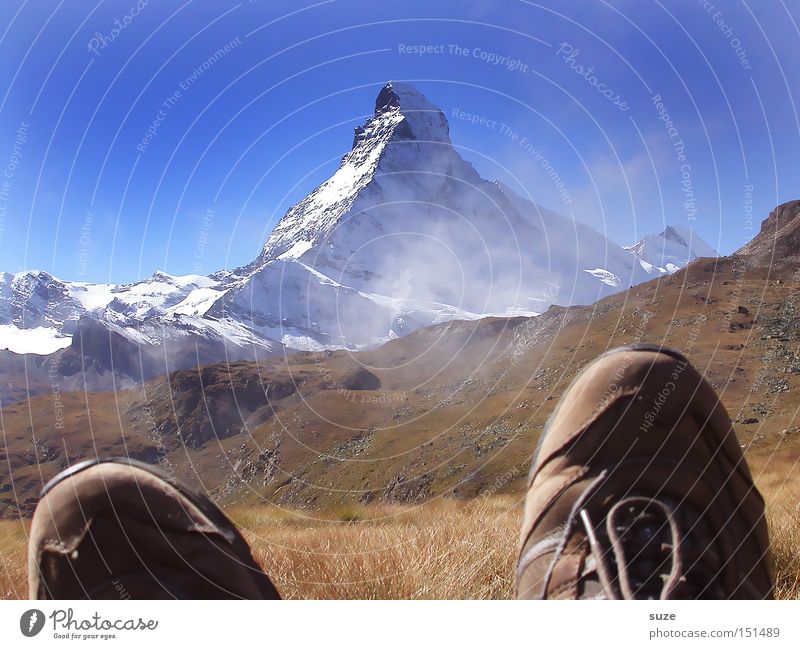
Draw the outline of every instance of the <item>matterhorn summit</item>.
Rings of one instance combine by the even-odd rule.
[[[632,255],[590,228],[534,205],[500,184],[483,179],[451,143],[447,121],[442,111],[410,84],[391,82],[378,92],[373,117],[356,130],[352,147],[335,173],[284,215],[267,241],[257,268],[233,290],[226,293],[214,308],[219,317],[241,319],[251,315],[264,334],[276,337],[289,346],[371,346],[426,325],[450,319],[474,319],[489,315],[534,315],[555,303],[586,303],[649,277]],[[398,278],[404,278],[402,291],[397,291]],[[279,284],[285,288],[278,295],[273,288]]]
[[[356,130],[351,150],[345,155],[339,168],[334,175],[287,212],[277,225],[266,243],[262,257],[266,261],[276,258],[297,258],[332,232],[346,214],[361,207],[355,203],[380,200],[380,191],[408,193],[418,190],[407,177],[391,178],[392,174],[429,171],[440,175],[447,174],[449,161],[455,153],[450,142],[448,124],[441,111],[410,85],[393,82],[386,85],[376,99],[374,117]],[[380,184],[376,183],[376,176],[381,178]]]
[[[552,305],[586,304],[672,268],[647,261],[654,246],[650,240],[628,251],[591,228],[536,205],[500,183],[483,179],[451,141],[446,116],[413,85],[392,81],[378,91],[373,116],[355,130],[351,145],[334,174],[284,214],[255,260],[242,267],[205,276],[156,274],[138,282],[122,285],[67,282],[45,273],[0,274],[0,348],[16,353],[56,354],[56,366],[65,372],[80,371],[102,383],[109,368],[132,367],[133,381],[202,362],[251,358],[290,350],[359,349],[372,347],[425,326],[451,320],[473,320],[492,315],[537,315]],[[663,247],[673,252],[668,261],[680,265],[701,250],[673,250],[679,243],[670,239]]]

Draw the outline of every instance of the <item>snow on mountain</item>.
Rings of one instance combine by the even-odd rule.
[[[653,269],[661,273],[673,273],[697,258],[717,257],[718,253],[690,229],[682,226],[671,225],[659,234],[648,235],[635,244],[626,247],[639,261],[643,268],[649,272]]]
[[[13,324],[0,324],[0,351],[9,350],[19,354],[29,354],[47,355],[67,347],[71,344],[72,336],[62,336],[56,328],[43,326],[27,328],[21,328]]]
[[[484,180],[451,144],[448,124],[442,112],[410,85],[391,82],[378,93],[373,117],[356,130],[353,145],[334,175],[287,212],[271,233],[258,262],[250,267],[250,273],[224,295],[211,311],[238,320],[251,317],[256,330],[284,341],[287,325],[326,346],[369,347],[445,318],[475,319],[491,314],[538,314],[552,304],[590,303],[621,288],[650,278],[630,253],[592,229],[527,201],[499,183]]]
[[[539,226],[542,238],[537,242],[543,256],[547,257],[549,270],[559,270],[561,291],[557,293],[554,286],[548,286],[547,296],[551,299],[544,305],[561,304],[589,303],[599,298],[592,295],[597,292],[597,286],[591,282],[587,283],[582,274],[587,274],[611,289],[602,288],[601,296],[651,279],[652,272],[639,265],[629,252],[589,226],[541,207],[521,197],[499,181],[496,185],[526,219]]]
[[[77,319],[74,314],[81,309],[81,304],[70,295],[68,284],[43,271],[31,271],[15,275],[4,273],[0,274],[0,323],[5,324],[12,324],[20,328],[29,329],[40,327],[69,327],[70,320]]]
[[[264,248],[262,260],[301,256],[335,229],[347,212],[358,212],[357,199],[366,199],[381,191],[375,184],[375,174],[389,172],[393,166],[400,171],[409,171],[451,148],[447,121],[441,111],[410,85],[393,82],[386,85],[377,96],[374,117],[363,126],[356,128],[351,151],[345,155],[339,168],[333,175],[287,212],[274,229]],[[413,199],[418,199],[413,182],[401,177],[393,187]],[[390,145],[400,141],[414,144],[399,149]],[[391,146],[391,155],[385,155]]]
[[[615,288],[619,288],[622,284],[621,279],[609,271],[599,268],[589,270],[587,269],[583,270],[598,279],[603,283]]]
[[[408,84],[391,82],[378,92],[373,116],[355,131],[352,146],[335,173],[287,212],[274,229],[258,258],[244,267],[207,276],[173,276],[159,271],[142,281],[123,285],[66,282],[38,270],[14,275],[0,272],[0,347],[19,353],[49,353],[62,349],[71,372],[82,365],[75,359],[93,350],[93,371],[101,373],[120,364],[108,357],[103,337],[113,340],[112,350],[135,369],[135,349],[145,349],[150,375],[159,354],[170,367],[274,353],[286,347],[309,350],[372,347],[422,327],[455,319],[472,320],[491,315],[536,315],[552,304],[588,303],[714,251],[697,238],[675,226],[625,249],[591,228],[530,202],[500,183],[487,181],[453,148],[445,115],[421,93]]]
[[[174,276],[158,271],[145,280],[123,285],[66,282],[42,271],[29,271],[14,275],[7,273],[0,274],[0,349],[20,353],[47,354],[68,347],[81,319],[86,317],[106,323],[109,329],[141,345],[157,346],[167,341],[176,341],[198,336],[236,346],[257,344],[269,348],[280,346],[251,331],[240,323],[227,323],[203,318],[206,312],[225,292],[225,274],[222,281],[199,275]]]

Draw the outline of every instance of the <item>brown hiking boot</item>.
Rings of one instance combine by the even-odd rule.
[[[61,473],[46,485],[34,514],[29,545],[29,593],[31,599],[228,599],[232,598],[277,599],[279,595],[269,579],[256,564],[245,541],[233,524],[208,498],[187,488],[151,466],[126,458],[84,462]]]
[[[768,541],[763,499],[755,487],[729,419],[715,392],[681,354],[648,345],[610,351],[587,367],[568,388],[549,421],[534,458],[529,479],[517,572],[518,598],[602,599],[759,599],[772,597],[773,583],[769,568]]]

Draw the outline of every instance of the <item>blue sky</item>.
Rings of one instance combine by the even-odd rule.
[[[699,1],[495,2],[203,2],[7,0],[0,5],[0,166],[0,270],[43,269],[70,280],[128,282],[161,269],[174,274],[208,273],[250,262],[283,212],[333,172],[352,141],[352,130],[371,114],[378,89],[389,79],[412,81],[449,116],[453,142],[487,179],[500,179],[545,206],[576,217],[625,245],[670,223],[689,225],[723,253],[730,253],[752,237],[772,206],[800,196],[798,97],[800,85],[799,10],[796,3]]]

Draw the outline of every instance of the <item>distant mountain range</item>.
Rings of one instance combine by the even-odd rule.
[[[480,494],[523,491],[531,456],[549,415],[576,373],[596,356],[618,345],[645,342],[669,346],[685,352],[717,391],[730,414],[751,469],[761,485],[783,485],[800,460],[800,430],[796,415],[800,406],[800,294],[795,280],[800,252],[800,201],[777,207],[764,222],[760,234],[738,252],[723,258],[697,260],[673,274],[663,275],[589,305],[553,306],[537,317],[498,317],[434,324],[367,351],[299,352],[252,362],[224,362],[179,371],[128,390],[102,392],[68,391],[63,382],[45,383],[47,393],[5,405],[0,412],[5,437],[0,456],[0,517],[31,514],[43,484],[59,471],[82,460],[109,454],[125,455],[157,464],[209,493],[222,505],[264,503],[309,509],[375,501],[416,502],[435,497],[469,498]],[[16,356],[21,366],[3,362],[0,371],[21,381],[35,375],[39,356]]]
[[[63,281],[45,272],[0,273],[0,351],[8,375],[21,362],[12,355],[48,356],[47,371],[69,386],[97,389],[125,387],[170,371],[214,361],[262,358],[289,350],[368,349],[426,326],[454,320],[475,320],[489,316],[537,315],[552,305],[587,304],[661,274],[673,272],[697,257],[712,257],[718,254],[689,230],[673,225],[624,249],[590,227],[535,205],[500,183],[486,180],[453,148],[445,115],[410,84],[390,82],[379,91],[373,117],[355,131],[353,144],[335,173],[283,216],[257,258],[245,267],[204,275],[171,276],[161,271],[142,281],[123,285]],[[33,359],[25,377],[33,391],[46,363]],[[0,397],[14,394],[12,388],[0,388]]]

